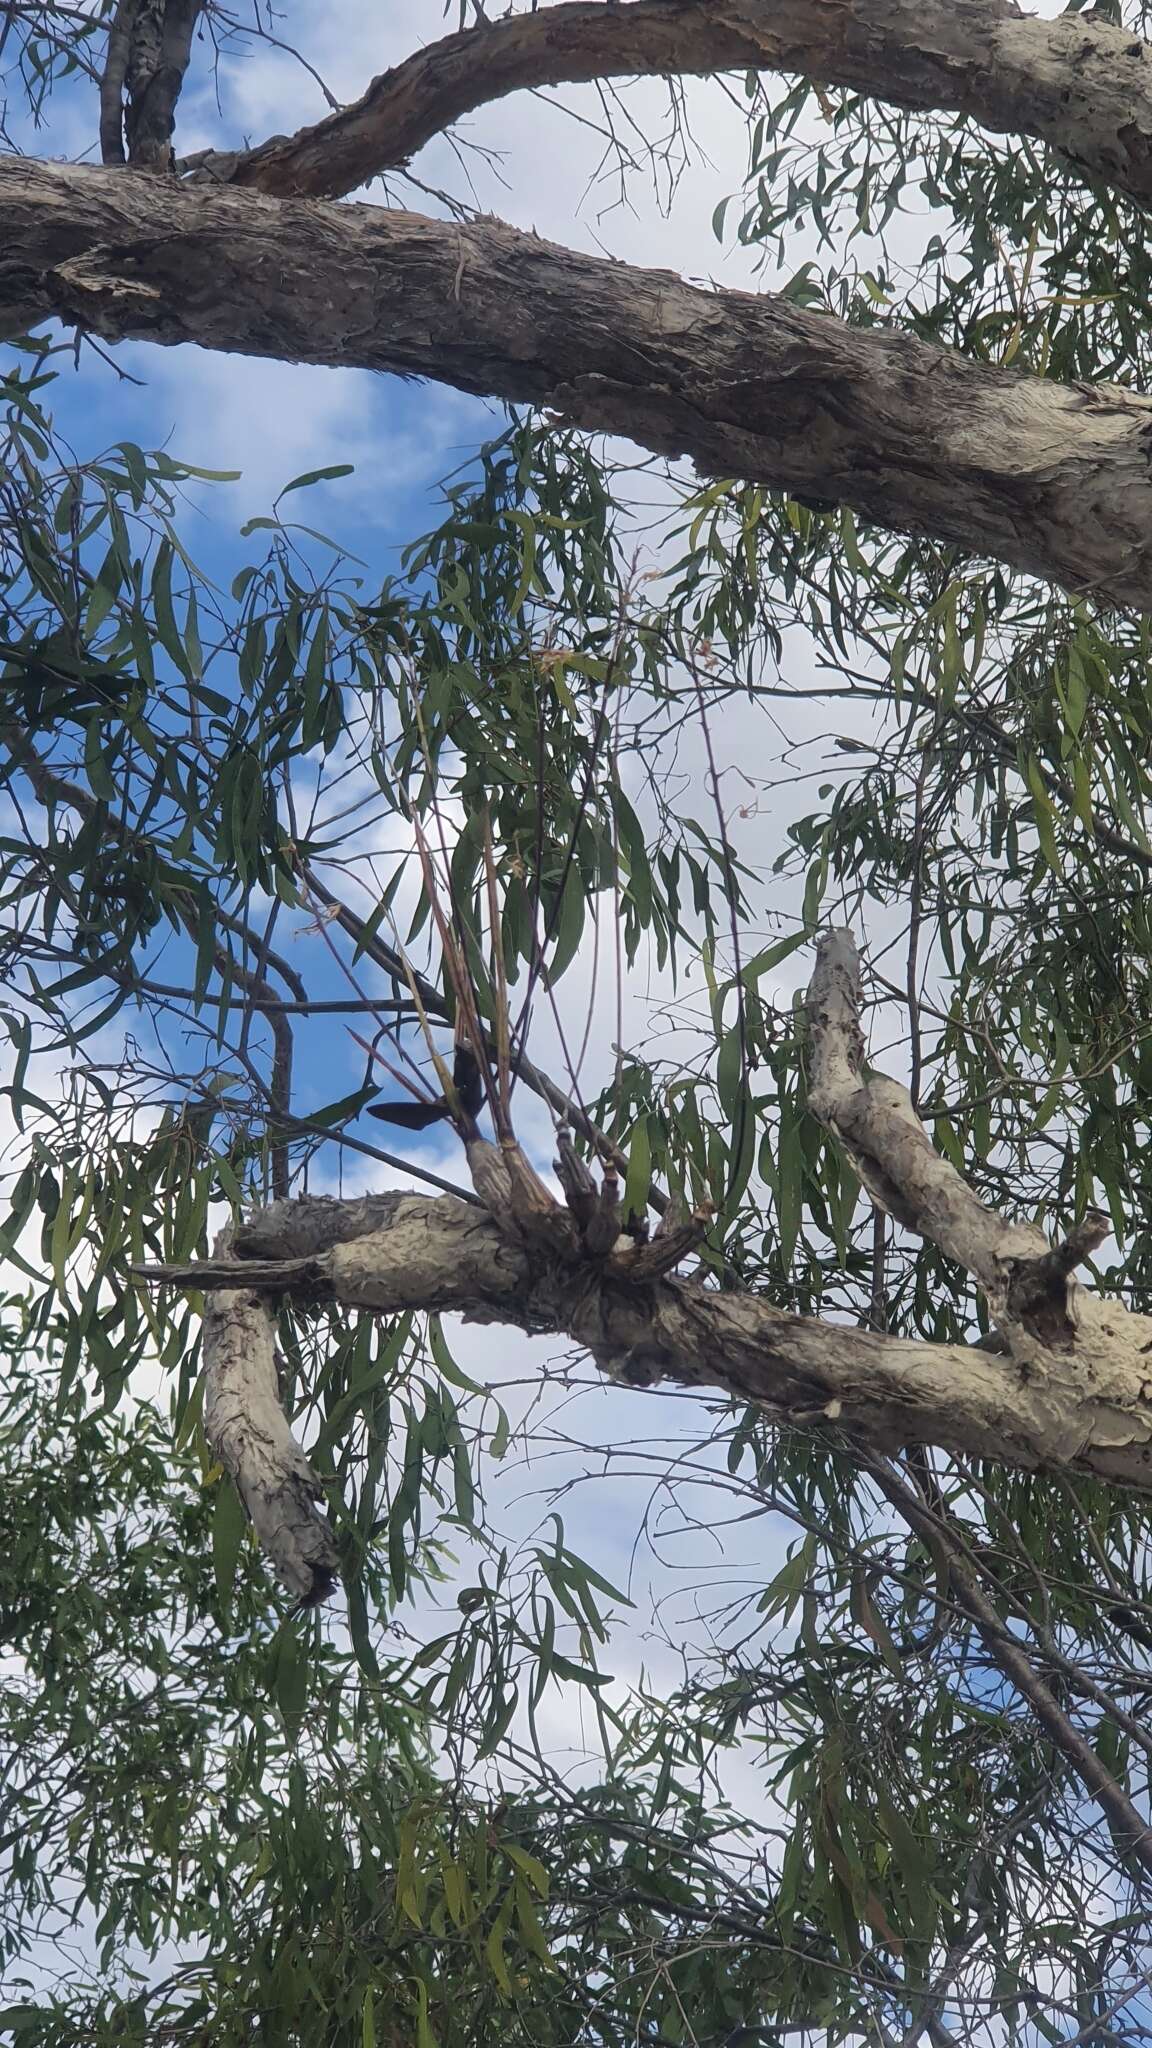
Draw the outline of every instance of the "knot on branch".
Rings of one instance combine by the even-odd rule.
[[[575,1149],[570,1126],[562,1121],[557,1130],[557,1156],[553,1164],[565,1199],[560,1203],[532,1168],[513,1137],[505,1137],[498,1148],[475,1135],[466,1146],[474,1189],[504,1235],[518,1244],[545,1254],[567,1268],[590,1263],[605,1272],[639,1284],[669,1274],[706,1235],[712,1212],[709,1204],[700,1205],[689,1213],[676,1199],[669,1200],[654,1232],[650,1237],[646,1215],[623,1209],[619,1172],[610,1160],[604,1167],[599,1181]]]
[[[1077,1333],[1072,1308],[1072,1277],[1075,1267],[1089,1258],[1108,1234],[1110,1220],[1101,1212],[1091,1210],[1063,1241],[1037,1257],[1008,1261],[1009,1278],[1005,1296],[1005,1317],[1016,1320],[1050,1349],[1069,1350],[1075,1348]]]

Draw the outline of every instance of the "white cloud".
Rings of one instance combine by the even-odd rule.
[[[369,373],[140,346],[123,355],[147,380],[156,438],[202,466],[243,471],[232,502],[242,517],[264,510],[290,476],[345,459],[357,462],[357,476],[337,486],[342,508],[360,501],[375,524],[383,508],[422,487],[486,432],[478,402],[432,386],[404,386],[402,397]],[[746,161],[747,125],[723,85],[689,82],[685,109],[699,151],[684,181],[661,209],[642,170],[630,177],[624,202],[604,166],[601,101],[592,88],[568,88],[544,98],[520,93],[478,112],[460,127],[480,204],[515,224],[587,250],[742,286],[753,281],[753,253],[721,250],[711,226],[715,205],[740,187]],[[696,1440],[709,1433],[708,1403],[673,1394],[642,1396],[606,1384],[573,1401],[553,1367],[558,1346],[503,1330],[468,1326],[450,1336],[469,1375],[500,1390],[519,1421],[544,1389],[532,1422],[555,1439],[530,1465],[514,1456],[492,1476],[493,1513],[522,1541],[545,1519],[559,1487],[570,1544],[618,1580],[631,1570],[632,1542],[660,1474],[640,1462],[639,1447],[659,1430],[667,1431],[669,1468],[677,1435]],[[287,54],[262,47],[223,56],[219,112],[204,76],[202,44],[195,78],[181,108],[179,147],[236,146],[320,117],[327,110],[314,82]],[[355,98],[373,73],[454,26],[438,10],[408,2],[386,11],[355,0],[336,0],[323,10],[292,5],[282,26],[341,97]],[[671,1682],[678,1665],[657,1631],[658,1604],[685,1585],[682,1535],[643,1550],[632,1574],[639,1612],[618,1629],[611,1654],[624,1684],[637,1682],[642,1665],[662,1682]],[[618,1018],[608,931],[594,989],[589,944],[560,990],[569,1044],[579,1044],[586,1003],[593,1009],[592,1055],[581,1080],[592,1093],[609,1074]],[[720,769],[738,761],[773,768],[783,742],[761,706],[738,700],[727,706],[715,739]],[[773,1575],[787,1531],[776,1519],[751,1525],[745,1550],[725,1531],[724,1570],[762,1584]],[[670,993],[669,979],[637,968],[623,993],[625,1043],[651,1043],[655,1009]],[[747,860],[765,866],[783,843],[782,800],[768,814],[733,822]],[[626,88],[627,107],[643,132],[667,130],[667,92],[658,80]],[[455,148],[441,139],[424,151],[414,168],[428,182],[468,195]],[[581,1746],[580,1700],[569,1693],[546,1703],[547,1728],[558,1749]],[[516,1105],[523,1136],[544,1165],[551,1155],[551,1118],[521,1089]],[[544,1000],[538,1001],[532,1055],[562,1078],[562,1055]],[[441,1148],[418,1156],[451,1178],[461,1175],[460,1147],[446,1134]],[[705,760],[698,736],[683,750],[680,765],[699,789]],[[344,1172],[344,1191],[381,1181],[368,1164]],[[78,146],[75,118],[52,139],[54,148]],[[826,714],[799,712],[800,738],[811,736]],[[769,909],[796,911],[796,891],[780,889]],[[473,152],[473,145],[500,153],[498,171]],[[619,1453],[634,1442],[638,1458],[620,1468]],[[726,809],[742,800],[726,781]],[[694,805],[711,830],[707,802]]]
[[[146,381],[156,415],[151,438],[201,467],[242,472],[229,494],[232,512],[242,518],[267,511],[277,492],[296,475],[336,463],[353,462],[356,474],[334,486],[344,519],[359,508],[377,525],[409,493],[423,489],[455,460],[457,450],[470,448],[490,430],[491,413],[481,402],[445,389],[402,386],[366,371],[330,368],[214,353],[188,346],[162,351],[138,345],[121,353],[127,367]]]

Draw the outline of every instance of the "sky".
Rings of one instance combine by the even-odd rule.
[[[355,475],[310,491],[306,516],[364,559],[373,582],[397,567],[400,548],[434,522],[439,481],[504,424],[502,408],[440,387],[369,374],[129,343],[111,352],[132,383],[87,350],[51,393],[57,422],[83,458],[116,439],[161,447],[202,467],[240,471],[239,479],[192,502],[183,539],[208,573],[229,577],[245,556],[236,531],[243,520],[265,513],[284,484],[304,471],[354,460]],[[492,1477],[491,1510],[499,1531],[524,1542],[560,1509],[569,1546],[629,1592],[635,1604],[618,1618],[605,1658],[623,1690],[639,1681],[676,1683],[683,1646],[705,1636],[712,1603],[758,1592],[773,1576],[795,1531],[768,1510],[756,1515],[697,1464],[689,1476],[681,1463],[708,1434],[719,1406],[668,1388],[640,1394],[603,1383],[591,1367],[561,1357],[555,1344],[491,1326],[450,1329],[453,1353],[472,1378],[493,1386],[531,1435]],[[603,103],[593,87],[514,96],[472,116],[452,138],[433,141],[411,167],[424,190],[394,180],[390,202],[436,212],[428,193],[448,188],[518,227],[590,252],[758,291],[782,282],[749,251],[715,239],[713,214],[742,184],[749,138],[736,82],[687,82],[683,94],[692,151],[678,178],[676,157],[643,161],[638,140],[669,135],[668,93],[660,83],[641,82],[622,92],[618,131],[637,140],[638,166],[624,182],[605,147]],[[179,151],[237,146],[320,118],[326,105],[314,78],[288,51],[257,45],[225,49],[214,72],[201,44],[179,109]],[[276,29],[344,100],[355,97],[374,73],[457,25],[438,6],[356,0],[287,1]],[[766,728],[762,711],[733,703],[714,735],[722,775],[750,762],[767,767],[789,738],[811,747],[813,765],[827,765],[825,713],[792,714],[787,737]],[[95,89],[77,84],[58,96],[40,133],[12,124],[30,155],[94,157]],[[325,1101],[358,1084],[363,1058],[337,1025],[310,1041],[322,1055],[303,1088]],[[764,873],[784,844],[784,803],[732,820],[742,856]],[[558,1759],[578,1755],[595,1740],[571,1691],[547,1696],[540,1717]],[[668,988],[654,973],[638,971],[628,991],[627,1021],[634,1043],[652,1038]],[[453,1179],[463,1177],[456,1139],[437,1130],[410,1154]],[[539,1105],[519,1097],[522,1134],[546,1169],[551,1129]],[[736,1754],[725,1777],[732,1797],[764,1808],[752,1761]],[[343,1174],[342,1191],[401,1184],[401,1176],[356,1161]],[[810,966],[801,953],[788,962],[770,995],[786,1004]],[[593,993],[587,953],[563,986],[578,1009]],[[613,1034],[614,993],[607,981],[597,995],[604,1042]],[[532,1056],[560,1072],[545,1015]],[[312,955],[300,963],[319,992],[332,994]],[[867,734],[868,716],[856,712],[840,729]],[[405,1624],[434,1635],[428,1615],[411,1614]],[[775,908],[795,916],[796,897],[783,891]],[[688,771],[703,774],[699,749]],[[870,938],[886,935],[878,915]],[[381,204],[378,187],[360,196]]]
[[[238,482],[213,489],[189,515],[183,538],[209,574],[235,573],[239,522],[267,511],[278,490],[301,472],[352,459],[355,476],[311,491],[306,516],[366,560],[373,581],[397,566],[399,549],[434,521],[438,481],[505,423],[501,408],[444,389],[383,376],[129,343],[111,352],[132,383],[86,350],[76,371],[66,370],[51,394],[57,423],[83,458],[116,439],[161,447],[200,466],[241,471]],[[666,1389],[644,1395],[605,1385],[587,1364],[574,1375],[584,1392],[556,1377],[556,1345],[493,1327],[452,1330],[453,1351],[472,1378],[501,1387],[515,1420],[532,1413],[534,1452],[510,1456],[492,1488],[499,1529],[522,1540],[541,1525],[560,1497],[569,1545],[630,1592],[636,1604],[617,1627],[606,1659],[626,1686],[642,1673],[672,1684],[700,1609],[743,1588],[754,1593],[774,1575],[793,1531],[769,1513],[746,1520],[746,1505],[676,1473],[680,1457],[709,1433],[714,1405]],[[678,180],[642,162],[624,183],[605,153],[602,103],[593,87],[515,96],[473,116],[451,140],[434,141],[411,167],[423,186],[471,195],[480,209],[571,246],[726,284],[768,289],[772,272],[756,274],[751,253],[717,243],[711,222],[719,203],[740,189],[748,146],[739,85],[688,81],[684,95],[693,151]],[[201,45],[179,110],[178,149],[237,146],[318,118],[326,108],[312,76],[286,52],[258,46],[225,50],[214,76]],[[277,28],[341,98],[354,97],[374,73],[457,24],[434,7],[334,0],[319,9],[290,1]],[[77,85],[57,96],[45,129],[20,135],[29,155],[93,157],[95,89]],[[783,744],[750,708],[733,705],[716,737],[721,773]],[[333,1024],[317,1074],[303,1080],[324,1101],[358,1084],[364,1059]],[[666,87],[644,81],[622,94],[621,133],[660,138],[670,130]],[[779,810],[735,822],[743,855],[764,870],[782,847],[784,818]],[[638,974],[627,996],[635,1040],[642,1042],[669,988],[653,974]],[[548,1708],[557,1756],[583,1747],[582,1701],[561,1697]],[[412,1155],[460,1179],[456,1140],[436,1133]],[[541,1109],[525,1103],[523,1133],[547,1166],[551,1134]],[[398,1182],[367,1165],[344,1172],[343,1191]],[[800,954],[771,994],[785,1003],[809,971]],[[592,988],[586,957],[564,987],[578,1005]],[[396,181],[392,201],[435,211],[426,194]],[[753,1796],[745,1763],[733,1760],[732,1791]],[[605,1043],[614,1031],[612,988],[600,995]],[[546,1018],[532,1056],[549,1066]]]
[[[131,383],[88,350],[52,389],[55,421],[83,457],[120,438],[167,450],[200,466],[240,471],[236,483],[210,488],[184,524],[184,541],[208,573],[229,577],[245,554],[235,535],[241,521],[266,512],[283,484],[303,471],[352,460],[356,474],[309,491],[305,516],[365,560],[372,581],[396,567],[400,548],[434,521],[439,481],[506,421],[502,408],[440,387],[379,375],[129,343],[109,352]],[[668,87],[643,80],[621,90],[615,130],[636,152],[636,166],[625,177],[606,140],[604,107],[595,87],[515,95],[479,112],[424,150],[410,168],[424,191],[395,179],[386,197],[396,204],[437,211],[427,192],[449,189],[525,230],[620,260],[677,270],[688,278],[764,290],[777,282],[749,250],[717,242],[712,222],[719,204],[741,189],[749,139],[738,81],[686,81],[679,130],[672,132]],[[571,1542],[617,1582],[628,1581],[646,1611],[689,1561],[702,1578],[745,1571],[762,1584],[776,1570],[786,1530],[757,1524],[715,1542],[710,1563],[690,1533],[636,1545],[639,1497],[651,1494],[651,1482],[603,1477],[565,1500]],[[318,119],[327,109],[312,72],[289,51],[252,43],[223,50],[215,68],[200,41],[179,108],[178,150],[235,146]],[[341,100],[355,97],[374,74],[457,25],[436,6],[335,0],[320,10],[289,0],[276,29]],[[654,1436],[666,1444],[665,1460],[710,1427],[702,1403],[682,1394],[632,1395],[600,1383],[589,1367],[577,1412],[563,1395],[564,1418],[585,1444],[576,1461],[593,1470],[596,1447]],[[456,1353],[472,1376],[507,1385],[525,1382],[524,1408],[556,1348],[498,1328],[455,1332]],[[95,88],[83,81],[58,92],[39,133],[11,122],[28,154],[94,159]],[[303,1074],[301,1111],[358,1085],[364,1058],[335,1023],[321,1039],[316,1074]],[[569,1482],[556,1453],[519,1479],[511,1468],[499,1502],[504,1525],[523,1536],[547,1508],[549,1487]],[[760,711],[733,703],[715,740],[721,776],[783,745]],[[785,843],[780,807],[731,821],[740,852],[763,871]],[[638,970],[625,995],[626,1030],[642,1043],[671,988],[653,972]],[[436,1130],[411,1154],[457,1180],[461,1167],[454,1136]],[[521,1133],[547,1167],[551,1126],[539,1105],[520,1095]],[[564,985],[578,1012],[593,997],[590,959],[584,957]],[[340,1177],[344,1193],[381,1183],[379,1169],[355,1161]],[[607,977],[595,994],[606,1044],[615,1032],[614,992]],[[784,1003],[809,970],[799,954],[771,994]],[[549,1066],[548,1019],[542,1015],[532,1055]],[[319,994],[345,993],[326,984],[311,952],[306,971]],[[646,1652],[638,1624],[625,1646],[633,1667]],[[399,1150],[393,1136],[370,1124],[364,1134]],[[359,196],[379,204],[379,186]],[[699,748],[689,772],[703,771]]]
[[[505,423],[502,408],[443,388],[369,374],[128,343],[111,353],[133,383],[87,351],[51,393],[57,422],[83,457],[120,438],[160,447],[203,467],[240,471],[239,479],[193,500],[183,538],[208,573],[229,577],[245,555],[236,532],[300,472],[353,460],[355,475],[311,490],[305,516],[364,559],[372,582],[398,567],[399,550],[435,520],[439,482]],[[629,1592],[635,1604],[619,1616],[604,1660],[617,1674],[617,1696],[637,1682],[675,1684],[684,1646],[706,1637],[712,1604],[757,1593],[777,1571],[794,1530],[769,1511],[749,1516],[747,1499],[726,1492],[697,1460],[689,1475],[682,1463],[707,1436],[720,1406],[668,1388],[641,1394],[609,1385],[549,1342],[491,1326],[449,1329],[454,1354],[471,1377],[498,1390],[514,1418],[532,1431],[492,1477],[490,1508],[499,1531],[524,1542],[559,1508],[569,1545]],[[670,134],[667,90],[647,81],[622,91],[618,132],[637,141],[637,166],[623,183],[604,141],[604,105],[593,87],[514,96],[470,117],[451,138],[434,141],[411,167],[423,190],[394,180],[387,199],[423,211],[439,211],[429,193],[449,189],[518,227],[586,251],[758,291],[783,282],[751,252],[715,238],[714,213],[742,184],[748,141],[739,82],[686,82],[683,102],[693,143],[687,164],[644,158],[638,141]],[[254,45],[225,49],[214,72],[201,45],[179,109],[178,148],[234,147],[320,118],[326,105],[314,78],[287,50]],[[457,24],[434,4],[286,0],[277,28],[342,100],[355,97],[373,74]],[[792,709],[787,736],[766,729],[762,709],[732,704],[714,735],[722,775],[800,741],[827,768],[823,709],[808,720]],[[30,155],[93,157],[95,90],[78,85],[59,95],[40,134],[20,133]],[[360,1081],[363,1058],[336,1023],[309,1041],[321,1054],[299,1107],[334,1097]],[[539,1720],[559,1761],[595,1745],[578,1691],[546,1696]],[[784,845],[785,803],[732,820],[742,856],[763,874]],[[633,1043],[652,1039],[669,984],[639,969],[627,992],[626,1021]],[[410,1155],[455,1180],[463,1174],[452,1134],[434,1131]],[[519,1096],[520,1131],[544,1169],[550,1158],[550,1126],[540,1106]],[[752,1759],[735,1754],[725,1776],[732,1797],[765,1811]],[[342,1173],[342,1192],[402,1183],[400,1175],[355,1161]],[[788,962],[770,995],[785,1004],[810,971],[803,952]],[[594,995],[587,952],[563,987],[577,1010]],[[545,1014],[531,1050],[541,1065],[562,1070]],[[595,994],[604,1042],[614,1033],[614,993],[607,979]],[[300,964],[319,993],[336,993],[312,954]],[[416,1632],[439,1632],[427,1613],[403,1617]],[[869,718],[857,711],[840,728],[865,737]],[[795,916],[795,894],[782,890],[775,908]],[[690,774],[702,775],[700,751],[686,757]],[[1031,11],[1056,14],[1058,0],[1045,0]],[[878,912],[868,937],[887,935]],[[359,196],[381,204],[379,187]],[[380,1141],[402,1150],[401,1134]]]

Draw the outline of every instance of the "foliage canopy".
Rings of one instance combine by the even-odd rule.
[[[549,1515],[515,1544],[485,1503],[511,1458],[554,1445],[571,1363],[547,1379],[541,1415],[434,1318],[283,1314],[282,1388],[338,1531],[347,1610],[301,1617],[274,1592],[201,1428],[197,1301],[132,1285],[129,1265],[201,1255],[221,1217],[277,1195],[385,1180],[390,1159],[359,1115],[381,1084],[373,1049],[403,1069],[455,1005],[415,844],[422,834],[488,1018],[499,952],[517,1021],[557,1048],[557,1077],[627,1157],[626,1203],[658,1186],[714,1212],[702,1259],[719,1286],[759,1291],[780,1308],[934,1342],[975,1342],[989,1322],[970,1276],[929,1242],[887,1225],[808,1106],[802,951],[830,920],[870,940],[876,1061],[902,1068],[934,1142],[988,1204],[1062,1234],[1096,1204],[1112,1223],[1093,1287],[1150,1314],[1147,1102],[1152,1091],[1150,625],[990,562],[755,485],[629,465],[547,415],[520,414],[445,486],[435,524],[386,576],[323,535],[351,454],[296,480],[205,569],[194,536],[227,480],[128,441],[79,457],[51,419],[72,342],[15,338],[0,357],[0,1000],[11,1111],[0,1232],[11,1287],[0,1335],[1,1577],[5,2026],[23,2043],[572,2044],[716,2047],[781,2039],[1135,2041],[1147,2025],[1148,1881],[974,1627],[948,1568],[952,1544],[1102,1766],[1147,1814],[1152,1632],[1148,1496],[926,1452],[900,1468],[948,1542],[904,1524],[853,1444],[719,1400],[679,1400],[670,1450],[655,1395],[620,1392],[620,1434],[594,1448],[640,1515],[652,1494],[681,1539],[704,1514],[763,1530],[763,1570],[698,1598],[674,1685],[610,1679],[630,1653],[631,1604]],[[1144,214],[1034,142],[769,76],[749,78],[750,176],[716,223],[756,250],[792,302],[942,342],[1008,374],[1146,384],[1149,282]],[[73,41],[56,6],[15,6],[15,52],[35,116],[103,30]],[[75,1912],[89,1948],[47,1988],[24,1969]],[[573,1768],[548,1731],[579,1712],[588,1751]],[[607,1016],[615,1056],[588,1049]]]

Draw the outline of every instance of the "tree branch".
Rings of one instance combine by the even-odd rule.
[[[0,332],[56,317],[113,340],[133,337],[308,362],[353,365],[434,378],[471,392],[555,409],[580,428],[626,435],[662,456],[691,458],[705,474],[742,477],[851,505],[864,517],[901,530],[925,532],[1118,605],[1152,608],[1152,477],[1146,455],[1152,399],[1120,387],[1070,387],[978,365],[901,332],[860,330],[765,295],[700,291],[674,277],[567,251],[493,221],[454,225],[405,214],[192,186],[120,171],[9,159],[0,161]]]
[[[106,60],[100,82],[100,131],[102,158],[107,165],[128,161],[140,168],[165,171],[172,167],[172,139],[176,105],[190,58],[192,38],[204,0],[120,0],[108,33]]]
[[[551,1108],[562,1122],[577,1129],[601,1159],[627,1174],[628,1156],[606,1136],[581,1106],[521,1051],[515,1059],[515,1076]],[[399,955],[345,903],[333,894],[310,867],[302,870],[307,887],[334,916],[334,921],[354,940],[357,950],[402,983],[412,971]],[[448,1013],[442,992],[418,973],[411,975],[416,991],[428,1014],[446,1021]],[[668,1197],[653,1185],[649,1192],[649,1206],[662,1216],[668,1207]]]
[[[233,1248],[257,1287],[382,1313],[423,1309],[570,1338],[588,1350],[608,1376],[635,1387],[666,1379],[691,1388],[713,1388],[762,1408],[774,1422],[838,1429],[888,1455],[920,1442],[1031,1469],[1078,1470],[1145,1490],[1152,1489],[1152,1395],[1144,1347],[1152,1343],[1152,1320],[1106,1305],[1107,1346],[1091,1328],[1088,1353],[1032,1350],[1024,1366],[963,1345],[924,1344],[790,1315],[754,1295],[725,1293],[680,1276],[636,1281],[629,1268],[630,1247],[600,1259],[563,1259],[544,1239],[513,1241],[491,1216],[451,1198],[388,1193],[368,1205],[313,1198],[270,1206],[236,1229]],[[236,1285],[236,1263],[212,1260],[132,1268],[145,1281],[216,1291]]]
[[[808,1001],[812,1041],[812,1076],[808,1100],[814,1115],[840,1140],[859,1178],[877,1203],[905,1227],[918,1232],[967,1269],[983,1291],[1013,1361],[1022,1372],[1048,1374],[1058,1352],[1078,1353],[1088,1385],[1098,1365],[1107,1373],[1127,1351],[1130,1371],[1138,1371],[1138,1328],[1148,1321],[1079,1288],[1073,1272],[1106,1237],[1110,1222],[1101,1212],[1089,1211],[1063,1244],[1051,1248],[1036,1225],[1009,1222],[980,1202],[951,1163],[936,1151],[915,1112],[908,1090],[890,1077],[867,1073],[860,1019],[863,997],[859,958],[851,931],[835,929],[820,940]]]
[[[249,1288],[236,1288],[238,1261],[230,1256],[227,1232],[215,1247],[220,1266],[231,1275],[231,1289],[214,1293],[204,1309],[204,1433],[232,1478],[259,1540],[285,1586],[301,1606],[317,1605],[333,1590],[339,1557],[331,1528],[314,1504],[322,1495],[322,1485],[294,1437],[281,1403],[275,1359],[274,1319],[267,1302]]]
[[[969,1616],[990,1658],[1027,1702],[1045,1734],[1107,1816],[1119,1846],[1147,1872],[1152,1874],[1152,1829],[1089,1740],[1074,1723],[1030,1659],[1024,1644],[1006,1627],[972,1569],[953,1528],[931,1512],[885,1462],[867,1457],[863,1462],[877,1485],[913,1530],[932,1548],[944,1548],[952,1594]]]
[[[462,115],[517,90],[632,76],[696,76],[770,68],[917,109],[957,111],[993,130],[1032,135],[1138,200],[1152,196],[1152,55],[1136,36],[1109,22],[1067,13],[1050,22],[1024,16],[1011,0],[640,0],[611,8],[599,0],[568,1],[448,35],[380,75],[356,103],[289,137],[275,136],[246,152],[201,154],[196,174],[281,195],[341,196],[406,160]]]

